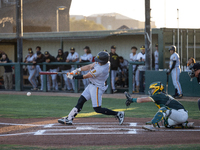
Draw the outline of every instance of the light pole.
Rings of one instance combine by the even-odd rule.
[[[64,10],[68,7],[64,6],[58,6],[56,10],[56,20],[57,32],[59,32],[59,10]]]

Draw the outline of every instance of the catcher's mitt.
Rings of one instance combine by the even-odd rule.
[[[125,92],[124,93],[127,99],[125,103],[127,107],[128,106],[132,103],[132,98],[129,93]]]

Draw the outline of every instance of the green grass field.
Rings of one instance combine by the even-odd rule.
[[[1,95],[0,106],[1,107],[0,112],[0,117],[9,118],[35,118],[58,117],[66,116],[72,108],[76,105],[78,98],[68,97],[62,97],[56,96],[58,97],[52,96],[54,97],[46,96],[32,96],[28,97],[24,95]],[[103,103],[102,107],[106,107],[114,110],[118,110],[125,111],[127,117],[146,118],[150,117],[151,119],[158,110],[158,108],[152,103],[141,103],[143,104],[132,103],[130,107],[126,110],[125,101],[126,100],[118,99],[105,98],[104,100],[103,98]],[[91,101],[87,101],[89,102],[86,102],[82,110],[78,115],[77,117],[109,117],[104,115],[98,114],[95,113],[92,107]],[[182,103],[189,112],[189,118],[192,119],[200,119],[199,112],[197,104],[197,102],[182,102]]]

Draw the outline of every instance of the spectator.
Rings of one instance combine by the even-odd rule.
[[[125,59],[121,56],[119,56],[120,66],[121,71],[120,74],[120,81],[124,81],[122,80],[125,79],[124,82],[124,87],[128,87],[128,67],[129,63],[128,60]]]
[[[93,56],[92,57],[91,51],[89,47],[90,46],[85,46],[84,51],[85,54],[84,55],[80,57],[79,62],[92,62]],[[85,89],[89,84],[89,79],[82,79],[84,86]],[[82,71],[82,73],[83,75],[88,73],[90,71]]]
[[[64,88],[61,90],[65,91],[67,89],[72,92],[73,92],[73,91],[72,87],[70,83],[70,79],[68,78],[67,78],[66,74],[63,74],[63,78],[65,82]],[[64,54],[62,49],[59,49],[58,52],[58,54],[56,58],[57,60],[57,62],[66,62],[66,55]],[[65,73],[67,73],[71,71],[71,65],[62,65],[59,67],[59,71],[60,70]]]
[[[12,89],[13,85],[12,74],[12,67],[10,66],[4,66],[5,71],[3,76],[5,89]],[[11,61],[11,59],[10,61],[7,55],[8,54],[3,53],[4,54],[0,54],[2,55],[2,60],[1,58],[0,63],[10,63]]]
[[[29,80],[33,87],[31,90],[38,90],[36,80],[36,72],[37,74],[36,66],[34,65],[28,65],[27,68],[28,68],[29,76],[28,80]],[[25,59],[25,62],[28,63],[33,63],[35,60],[35,56],[34,58],[33,51],[31,50],[29,50],[29,53]]]
[[[120,65],[119,58],[117,54],[116,53],[116,46],[112,45],[114,46],[111,46],[110,58],[111,68],[111,84],[113,93],[116,93],[117,91],[115,87],[115,79],[117,74],[118,68]]]
[[[47,50],[44,54],[45,56],[45,62],[47,63],[56,62],[56,58],[54,56],[50,55],[50,54]],[[52,91],[58,91],[57,75],[58,74],[52,74],[54,75],[51,75],[53,85],[52,83],[52,86]],[[57,65],[47,65],[47,71],[52,72],[57,72],[58,70],[58,69]],[[47,80],[48,90],[49,92],[51,89],[49,76],[47,76]]]
[[[39,73],[40,72],[43,70],[43,65],[37,65],[37,63],[41,63],[45,62],[45,56],[39,51],[37,51],[37,59],[34,61],[33,62],[36,66],[37,72],[38,70],[38,75]],[[40,75],[40,77],[41,87],[39,91],[43,91],[43,81],[44,75]]]
[[[2,54],[6,53],[5,52],[1,50],[0,51],[0,58],[2,58]]]
[[[139,93],[139,74],[138,65],[133,65],[133,93],[138,93]],[[137,53],[136,55],[137,49],[138,48],[134,46],[131,48],[132,52],[131,54],[130,52],[130,61],[136,62],[137,60],[138,62],[137,57]],[[135,84],[136,86],[136,92],[135,91]]]
[[[39,82],[37,82],[39,85],[40,81],[39,76],[39,72],[41,72],[41,69],[39,65],[36,65],[36,80]],[[37,52],[41,52],[41,48],[42,47],[38,46],[36,48],[36,53],[34,55],[36,61],[37,58]],[[42,84],[42,83],[41,82],[41,84]]]
[[[145,71],[146,69],[144,65],[139,65],[138,70],[139,68],[139,78],[140,92],[144,92],[144,86],[145,76],[144,78],[145,74]],[[141,51],[139,54],[138,52],[137,59],[140,63],[141,62],[145,62],[146,57],[145,52],[145,47],[143,44],[140,49],[141,49]]]
[[[154,53],[155,65],[155,70],[158,71],[159,69],[159,55],[158,48],[158,44],[156,44],[155,47],[156,49]]]
[[[76,51],[75,53],[75,49],[76,48],[72,47],[70,48],[70,52],[68,56],[67,57],[66,63],[67,62],[77,62],[79,59],[79,55]],[[72,79],[71,82],[73,89],[74,90],[75,90],[75,86],[74,79]],[[74,65],[71,66],[71,71],[75,70]]]

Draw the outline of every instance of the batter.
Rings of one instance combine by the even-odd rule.
[[[158,123],[163,120],[164,120],[164,124],[166,128],[192,128],[193,126],[193,122],[189,123],[187,122],[188,116],[188,112],[180,102],[176,100],[171,96],[165,93],[164,90],[164,85],[160,82],[155,82],[149,85],[149,92],[150,96],[148,97],[136,98],[132,98],[126,91],[125,94],[127,99],[126,104],[126,106],[128,106],[132,103],[134,102],[137,103],[154,102],[155,104],[159,109],[159,110],[155,115],[153,119],[150,122],[146,123],[151,125],[147,125],[143,126],[143,128],[151,131],[155,131],[157,125],[159,128],[159,124]]]
[[[109,54],[106,52],[99,52],[97,56],[95,58],[95,63],[81,67],[71,72],[74,75],[68,75],[67,74],[68,78],[81,79],[85,79],[89,78],[90,83],[87,87],[83,92],[79,99],[77,104],[71,111],[68,115],[68,116],[58,120],[58,122],[63,124],[72,125],[73,121],[73,120],[77,114],[81,111],[83,106],[85,102],[91,99],[93,108],[95,112],[107,115],[111,115],[116,116],[119,121],[120,126],[123,122],[124,118],[124,112],[119,112],[113,111],[109,109],[101,107],[102,103],[102,94],[104,93],[108,86],[105,86],[105,82],[107,79],[109,75],[110,65],[109,58]],[[86,71],[89,70],[88,74],[82,75],[74,76],[77,72],[82,71]]]

